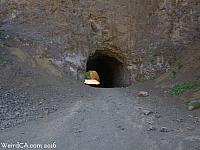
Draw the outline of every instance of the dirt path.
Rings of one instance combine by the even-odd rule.
[[[153,95],[147,98],[139,98],[135,96],[137,91],[137,88],[119,89],[95,89],[91,88],[91,90],[95,90],[96,93],[94,97],[83,98],[72,104],[72,106],[62,110],[60,110],[42,119],[30,122],[3,132],[0,135],[0,141],[3,142],[13,143],[20,142],[26,142],[29,144],[47,144],[55,142],[56,144],[56,149],[61,150],[200,150],[200,137],[199,118],[195,117],[196,115],[200,116],[198,111],[183,114],[184,109],[182,108],[176,110],[172,107],[173,103],[167,107],[160,98]],[[143,115],[146,110],[152,111],[153,113],[147,115]],[[163,127],[167,127],[167,131],[163,132],[159,131]]]

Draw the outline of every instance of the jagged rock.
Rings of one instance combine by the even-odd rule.
[[[155,131],[156,129],[156,127],[152,126],[151,126],[146,130],[149,131]]]

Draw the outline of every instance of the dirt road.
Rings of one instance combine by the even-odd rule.
[[[23,124],[14,128],[5,130],[0,135],[0,142],[13,143],[21,142],[29,144],[43,144],[43,146],[37,149],[45,149],[44,144],[57,144],[55,149],[60,150],[200,150],[200,124],[199,111],[188,112],[177,102],[170,100],[167,102],[165,97],[160,98],[152,93],[150,97],[144,98],[138,98],[136,95],[138,88],[134,87],[129,87],[131,88],[99,89],[90,88],[96,93],[92,96],[83,98],[71,104],[71,106],[65,107],[41,119]],[[1,147],[0,149],[5,149]],[[30,149],[26,147],[25,149]]]

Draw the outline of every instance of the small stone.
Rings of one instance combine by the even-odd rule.
[[[24,116],[28,116],[28,112],[27,114],[25,111]]]
[[[161,132],[169,132],[169,131],[166,127],[162,127],[160,131]]]
[[[6,98],[8,95],[9,97],[9,93],[5,93]]]
[[[20,115],[20,112],[16,112],[15,115],[18,115],[16,116]]]
[[[153,112],[148,110],[143,110],[143,114],[145,115],[149,115],[154,113]]]
[[[124,129],[126,128],[121,128],[122,131],[126,130]]]
[[[176,121],[182,123],[183,121],[183,119],[176,119]]]
[[[48,114],[49,112],[48,108],[47,110],[44,111],[45,114]]]
[[[149,96],[148,92],[142,91],[141,90],[138,94],[138,97],[148,97]]]
[[[155,114],[155,118],[161,118],[161,115],[159,114]]]
[[[193,130],[193,128],[189,127],[186,128],[189,130]]]
[[[151,125],[154,123],[152,122],[146,122]]]
[[[116,127],[120,129],[123,131],[126,129],[120,125]]]
[[[73,133],[77,134],[82,133],[84,131],[80,130],[78,130]]]
[[[164,92],[165,94],[169,93],[166,89]]]
[[[25,95],[22,95],[19,97],[24,98],[25,98]]]
[[[149,131],[155,131],[156,129],[156,127],[152,126],[151,126],[146,130]]]

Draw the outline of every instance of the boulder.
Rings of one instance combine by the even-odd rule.
[[[148,97],[149,95],[149,93],[145,91],[141,91],[138,93],[138,97]]]

